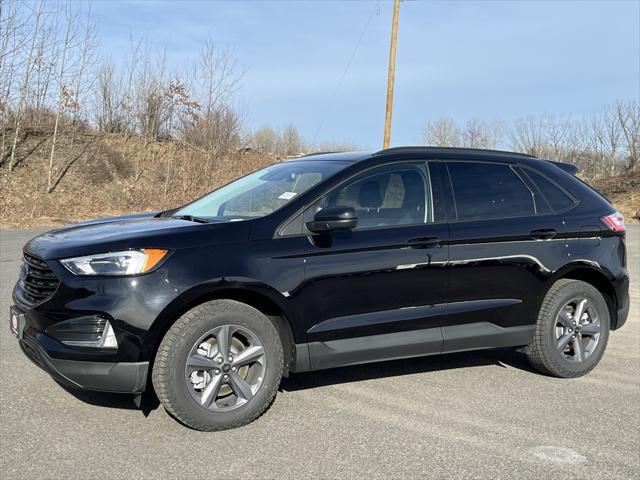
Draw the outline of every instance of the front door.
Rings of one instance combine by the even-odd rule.
[[[319,209],[330,206],[353,206],[358,214],[358,226],[352,231],[338,231],[325,235],[309,235],[305,258],[305,299],[311,306],[306,322],[312,369],[440,352],[442,344],[440,326],[446,314],[448,242],[448,228],[439,211],[434,212],[434,182],[439,182],[438,170],[430,170],[424,162],[406,162],[375,167],[356,176],[328,193],[306,212],[305,220],[310,220]]]

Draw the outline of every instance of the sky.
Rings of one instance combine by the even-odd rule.
[[[392,136],[392,145],[419,144],[425,122],[447,115],[462,124],[473,118],[510,122],[529,115],[561,115],[584,116],[596,113],[617,100],[640,100],[640,0],[616,1],[403,1],[400,10]],[[268,124],[279,128],[293,122],[307,140],[345,142],[368,148],[379,148],[383,137],[390,35],[393,3],[389,1],[116,1],[96,0],[92,6],[103,54],[117,60],[130,54],[129,38],[146,35],[151,43],[167,50],[170,65],[180,68],[188,57],[193,57],[209,36],[219,45],[229,47],[243,76],[234,102],[245,114],[247,128],[254,129]]]

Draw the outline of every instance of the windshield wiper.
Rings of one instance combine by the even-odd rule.
[[[206,219],[207,218],[190,215],[179,215],[175,216],[171,216],[171,218],[173,218],[185,220],[200,223],[211,223]]]

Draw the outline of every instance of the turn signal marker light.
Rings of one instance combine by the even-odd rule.
[[[142,269],[142,273],[146,272],[150,270],[156,266],[165,256],[167,254],[167,250],[159,249],[141,249],[146,255],[146,259]]]

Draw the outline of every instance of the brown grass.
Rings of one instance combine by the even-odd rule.
[[[70,136],[62,137],[56,148],[56,174],[67,171],[51,194],[46,193],[48,157],[50,147],[49,134],[32,132],[21,144],[18,153],[20,162],[14,172],[9,173],[6,165],[0,170],[0,228],[24,228],[38,226],[55,226],[83,219],[151,210],[162,210],[181,205],[236,178],[278,161],[275,157],[251,152],[240,152],[224,155],[216,155],[176,142],[147,141],[138,137],[126,137],[120,134],[78,134],[72,143]]]
[[[640,171],[637,170],[612,177],[593,180],[589,183],[605,195],[624,216],[627,223],[638,223],[638,219],[633,217],[640,212]]]
[[[21,143],[17,155],[21,162],[11,174],[5,164],[0,170],[0,228],[23,228],[39,226],[56,226],[85,219],[151,210],[162,210],[181,205],[238,177],[277,161],[276,157],[252,152],[241,152],[225,155],[213,155],[205,151],[175,141],[147,141],[139,137],[120,134],[82,133],[62,136],[56,148],[56,175],[67,170],[52,193],[46,194],[48,157],[50,149],[50,133],[31,131]],[[632,172],[617,176],[589,182],[608,197],[625,216],[629,223],[636,222],[632,218],[640,207],[640,172]]]

